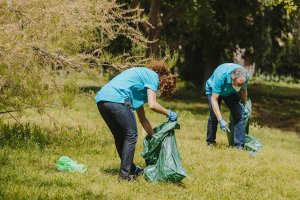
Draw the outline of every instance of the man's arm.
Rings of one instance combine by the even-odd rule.
[[[140,108],[136,110],[139,120],[144,129],[150,136],[154,134],[152,127],[150,123],[146,117],[145,114],[144,108],[143,106],[141,107]]]
[[[222,117],[220,109],[218,102],[219,94],[212,94],[211,98],[211,102],[212,108],[218,120],[218,121],[222,119]]]
[[[247,97],[248,91],[247,93],[247,88],[243,89],[239,92],[243,103],[245,106],[247,103]]]
[[[214,112],[219,123],[220,127],[222,131],[228,132],[230,131],[228,126],[227,122],[224,121],[226,120],[223,120],[220,109],[218,102],[219,94],[217,94],[213,93],[211,97],[211,100],[212,108]]]

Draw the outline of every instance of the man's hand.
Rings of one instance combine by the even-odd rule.
[[[220,127],[222,131],[226,132],[230,132],[230,130],[227,123],[222,119],[220,119],[219,122]]]
[[[167,116],[168,119],[173,122],[176,121],[177,121],[178,114],[170,110],[169,109],[169,114]]]

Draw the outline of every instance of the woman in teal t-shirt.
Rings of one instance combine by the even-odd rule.
[[[168,96],[172,94],[176,86],[176,77],[171,75],[170,71],[160,62],[156,62],[148,68],[144,67],[133,67],[122,72],[102,87],[95,97],[99,112],[108,126],[114,137],[116,148],[121,161],[121,165],[119,175],[119,179],[132,180],[134,177],[143,173],[142,169],[134,164],[133,161],[134,153],[137,140],[137,126],[134,111],[137,110],[137,115],[141,124],[150,137],[153,133],[152,127],[146,117],[143,105],[147,102],[150,109],[158,113],[165,115],[170,121],[177,121],[177,115],[176,113],[161,106],[156,100],[156,94],[159,88],[163,96]]]

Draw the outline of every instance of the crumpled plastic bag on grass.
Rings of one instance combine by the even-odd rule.
[[[144,170],[144,176],[146,180],[153,182],[165,181],[178,182],[184,179],[187,175],[187,174],[181,163],[181,159],[178,150],[174,129],[179,129],[180,125],[176,122],[172,122],[168,121],[161,124],[157,127],[153,129],[155,134],[151,137],[146,137],[143,144],[144,148],[141,155],[145,160],[147,166]]]
[[[61,156],[57,162],[56,165],[58,171],[59,171],[76,172],[77,171],[81,173],[85,173],[87,169],[87,167],[86,166],[82,164],[78,164],[78,163],[67,156]]]
[[[245,148],[251,151],[257,152],[262,148],[262,144],[259,141],[259,140],[249,134],[249,127],[252,109],[252,104],[250,98],[249,100],[248,98],[247,103],[244,107],[242,104],[243,109],[243,113],[242,116],[245,122],[246,131],[245,142]],[[229,126],[230,132],[227,132],[227,136],[228,140],[230,146],[234,146],[234,120],[232,114],[230,114],[230,119]]]
[[[245,148],[250,150],[253,151],[257,152],[261,150],[262,146],[262,144],[254,137],[250,135],[246,135],[245,142]]]

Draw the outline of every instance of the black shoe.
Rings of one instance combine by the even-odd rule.
[[[140,176],[143,175],[144,171],[142,168],[137,165],[136,166],[136,167],[134,171],[130,172],[130,175]]]
[[[207,145],[210,147],[215,147],[216,145],[216,143],[211,143],[207,142]]]
[[[118,179],[120,181],[134,181],[136,179],[136,175],[129,175],[127,176],[119,176]]]

